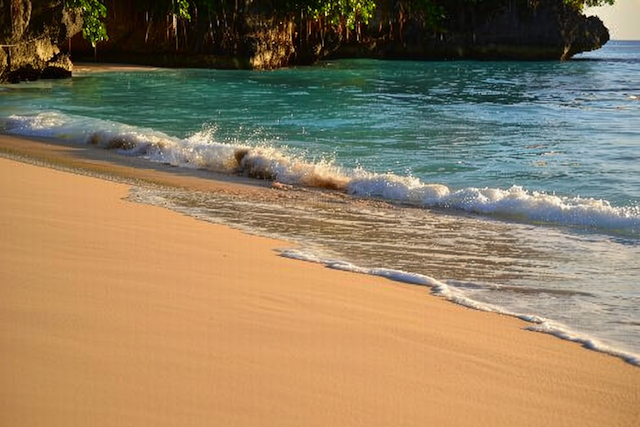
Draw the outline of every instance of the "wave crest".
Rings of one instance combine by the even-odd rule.
[[[266,144],[256,145],[216,141],[216,128],[211,128],[198,132],[187,138],[176,138],[152,129],[136,127],[110,121],[67,115],[57,112],[47,112],[34,115],[12,116],[7,120],[4,127],[9,133],[69,140],[115,150],[122,154],[141,156],[153,161],[170,164],[174,166],[204,169],[217,172],[242,174],[249,177],[276,181],[287,184],[343,191],[354,196],[375,198],[422,207],[449,209],[521,221],[585,227],[634,236],[640,234],[640,206],[614,207],[608,201],[589,198],[569,197],[527,190],[519,186],[513,186],[507,189],[472,187],[454,190],[442,184],[422,182],[418,177],[375,173],[359,169],[344,169],[331,160],[307,161],[304,156],[286,148]]]

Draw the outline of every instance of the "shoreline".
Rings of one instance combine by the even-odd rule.
[[[164,69],[162,67],[158,67],[128,63],[100,62],[79,61],[73,63],[73,72],[111,72],[134,71],[151,71]]]
[[[235,204],[232,200],[261,200],[268,204],[308,203],[308,196],[312,195],[313,203],[344,203],[345,193],[339,191],[290,186],[267,180],[244,177],[240,175],[215,172],[209,170],[177,167],[166,163],[152,162],[141,157],[118,154],[117,150],[96,148],[89,145],[43,137],[26,137],[0,134],[0,158],[4,153],[7,158],[64,171],[127,184],[144,191],[179,191],[196,192],[205,196],[209,193],[231,199],[227,203]],[[279,251],[280,256],[320,265],[328,268],[381,277],[410,286],[415,285],[428,289],[431,295],[462,307],[515,318],[526,322],[526,330],[546,334],[579,345],[588,350],[618,358],[634,366],[640,367],[640,355],[624,347],[607,344],[596,336],[581,332],[548,318],[527,312],[513,311],[501,306],[481,302],[453,293],[450,286],[433,277],[411,272],[386,268],[368,268],[324,254],[304,250],[306,240],[256,225],[251,226],[222,215],[213,219],[191,212],[180,204],[174,205],[169,201],[157,202],[133,191],[128,199],[138,203],[161,207],[204,221],[229,227],[247,234],[287,241],[294,247]]]
[[[635,425],[639,417],[640,370],[624,361],[548,335],[524,331],[525,321],[461,307],[429,294],[429,290],[376,277],[339,271],[278,256],[274,250],[293,245],[200,221],[168,210],[124,200],[131,186],[0,158],[1,223],[0,338],[6,362],[0,369],[0,421],[8,425],[163,425],[178,424],[275,425],[460,425]],[[0,135],[0,151],[71,169],[82,168],[96,174],[211,191],[271,191],[264,182],[204,179],[197,171],[178,171],[166,165],[146,165],[146,169],[133,169],[136,159],[109,159],[114,153]]]

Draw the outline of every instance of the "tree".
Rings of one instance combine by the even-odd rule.
[[[94,49],[94,55],[97,56],[97,42],[109,40],[104,21],[107,11],[106,7],[101,0],[65,0],[65,7],[78,13],[83,18],[83,26],[82,30],[84,39],[89,41]]]
[[[566,4],[572,6],[576,9],[582,11],[586,5],[586,7],[594,7],[606,5],[613,5],[615,2],[615,0],[564,0]]]

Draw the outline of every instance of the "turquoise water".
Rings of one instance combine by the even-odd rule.
[[[151,69],[114,72],[85,71],[66,81],[28,83],[0,88],[0,123],[8,133],[46,136],[109,148],[162,163],[276,180],[290,189],[263,200],[167,190],[137,189],[131,197],[252,231],[287,238],[303,244],[303,248],[283,255],[428,286],[435,293],[465,305],[517,315],[532,321],[532,329],[553,333],[638,363],[640,351],[640,179],[640,42],[610,42],[605,48],[566,62],[392,62],[369,60],[341,60],[310,67],[267,72]]]

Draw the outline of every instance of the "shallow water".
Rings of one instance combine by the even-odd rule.
[[[263,72],[204,70],[157,70],[81,73],[71,81],[41,82],[4,87],[0,95],[0,122],[8,133],[40,135],[115,149],[153,161],[271,179],[295,186],[261,200],[226,195],[141,188],[132,193],[132,199],[163,205],[210,220],[299,242],[303,248],[284,255],[325,263],[333,267],[367,272],[432,287],[434,292],[469,306],[506,312],[535,321],[533,326],[636,361],[640,352],[640,150],[640,43],[611,42],[603,49],[568,62],[392,62],[361,60],[327,62],[316,67]],[[328,193],[313,187],[338,189]]]

